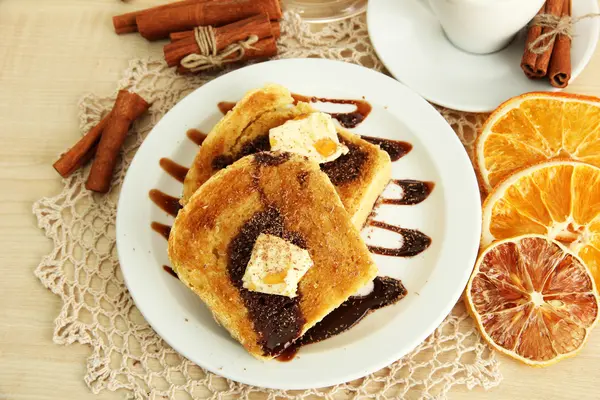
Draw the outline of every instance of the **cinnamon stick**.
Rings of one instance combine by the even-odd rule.
[[[201,1],[212,1],[210,0],[180,0],[174,2],[146,9],[139,10],[115,16],[113,16],[113,25],[116,33],[119,34],[129,33],[138,31],[136,20],[137,16],[142,14],[165,9],[179,7],[183,5],[190,4]]]
[[[558,88],[563,88],[567,86],[571,77],[571,39],[568,35],[558,34],[554,47],[548,73],[551,85]],[[571,9],[572,5],[571,0],[565,0],[562,12],[562,16],[571,16]]]
[[[69,176],[93,157],[95,153],[97,145],[100,139],[101,135],[107,124],[110,117],[110,112],[94,127],[85,135],[71,148],[60,157],[53,165],[54,169],[65,179]]]
[[[536,70],[536,63],[538,56],[529,49],[531,44],[538,39],[542,32],[542,27],[538,25],[531,25],[528,30],[527,39],[526,38],[525,48],[521,63],[521,67],[527,77],[531,78],[538,78],[543,76],[542,71]],[[539,11],[537,15],[545,14],[546,7],[544,3]]]
[[[188,31],[172,32],[169,34],[169,38],[172,43],[173,42],[178,41],[176,40],[186,39],[190,37],[194,37],[194,31],[192,30],[186,30]]]
[[[539,76],[546,76],[548,68],[554,45],[555,44],[551,37],[541,42],[542,47],[549,45],[548,49],[543,53],[537,56],[535,67],[536,74]],[[553,15],[557,17],[561,16],[563,7],[565,0],[547,0],[545,13]],[[553,28],[547,27],[542,28],[542,34],[548,33]]]
[[[185,31],[177,32],[173,32],[169,34],[169,39],[173,42],[183,39],[187,39],[194,36],[194,30],[187,30]],[[280,22],[271,20],[270,22],[271,26],[271,36],[277,39],[281,36],[281,29]]]
[[[136,21],[140,34],[148,40],[156,40],[168,37],[170,32],[189,30],[197,26],[218,26],[234,22],[261,13],[267,13],[272,20],[281,19],[282,13],[279,0],[221,0],[219,1],[197,2],[179,7],[162,9],[138,15]]]
[[[267,58],[275,56],[277,53],[277,46],[276,41],[273,37],[269,37],[260,40],[254,44],[253,43],[252,48],[245,51],[244,58],[240,62],[252,59]],[[193,73],[190,70],[178,64],[177,71],[179,73],[184,74]],[[234,58],[236,54],[232,54],[229,58]]]
[[[234,43],[244,40],[253,35],[255,35],[260,39],[271,36],[271,26],[268,14],[259,14],[215,29],[215,38],[216,50],[219,51]],[[183,58],[190,54],[200,54],[200,49],[192,31],[192,35],[186,38],[172,42],[164,46],[164,54],[166,62],[170,66],[174,66],[180,63]]]
[[[148,109],[149,105],[143,98],[136,94],[122,89],[118,94],[115,104],[111,112],[111,116],[105,127],[98,145],[95,158],[86,183],[86,188],[93,191],[105,193],[110,189],[110,183],[119,152],[132,122]]]
[[[281,34],[281,29],[280,22],[271,20],[271,36],[272,36],[276,39],[280,38]]]

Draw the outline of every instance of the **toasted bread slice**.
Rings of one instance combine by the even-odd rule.
[[[182,204],[186,203],[195,191],[214,174],[244,156],[258,152],[270,150],[268,135],[270,129],[281,125],[291,119],[316,111],[310,104],[302,102],[295,104],[290,92],[284,87],[277,85],[268,85],[263,88],[249,92],[231,111],[226,114],[210,133],[202,145],[185,179],[182,200]],[[391,174],[391,162],[388,154],[379,148],[338,126],[338,135],[341,141],[349,147],[349,153],[329,163],[322,164],[321,168],[331,179],[355,226],[361,228],[365,222],[376,200],[390,180]]]
[[[391,161],[388,153],[376,146],[362,139],[357,135],[338,127],[338,137],[349,149],[348,153],[331,162],[320,165],[321,169],[330,179],[334,185],[339,196],[350,215],[352,221],[357,228],[361,229],[366,221],[377,199],[391,179]]]
[[[368,250],[326,175],[321,172],[318,165],[301,156],[289,153],[260,152],[243,158],[214,175],[198,189],[179,213],[172,228],[169,240],[169,255],[173,268],[181,280],[203,300],[213,313],[217,321],[254,356],[260,359],[270,359],[277,355],[319,321],[376,276],[377,270]],[[261,232],[281,237],[300,247],[307,249],[314,264],[299,282],[297,298],[248,291],[242,285],[242,280],[255,240]]]

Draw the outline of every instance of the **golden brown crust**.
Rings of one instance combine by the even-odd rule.
[[[264,153],[245,157],[216,174],[197,190],[175,220],[169,241],[169,254],[174,269],[184,283],[197,293],[213,312],[220,323],[255,357],[265,359],[272,358],[265,354],[239,290],[233,285],[228,272],[228,246],[246,222],[269,205],[279,210],[286,228],[301,235],[315,264],[302,279],[299,286],[301,312],[305,319],[299,336],[375,277],[377,270],[368,250],[326,175],[321,172],[318,165],[300,156],[286,153],[286,161],[276,165],[257,162]]]

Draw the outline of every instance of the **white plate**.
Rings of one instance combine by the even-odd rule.
[[[480,236],[481,211],[478,188],[471,164],[459,140],[445,120],[423,99],[392,78],[353,64],[315,59],[291,59],[256,64],[230,73],[212,81],[190,94],[165,115],[148,136],[136,154],[125,179],[118,204],[117,225],[118,252],[125,281],[139,309],[158,334],[179,353],[208,370],[236,381],[268,388],[299,389],[328,386],[358,378],[384,367],[406,354],[434,331],[458,300],[474,264]],[[380,256],[374,256],[382,274],[401,279],[408,290],[408,296],[397,304],[372,313],[355,327],[331,339],[302,348],[296,358],[289,363],[256,361],[217,324],[201,301],[181,283],[163,271],[162,265],[169,265],[166,241],[149,228],[152,220],[172,224],[172,219],[154,205],[148,198],[148,192],[155,187],[176,197],[183,187],[159,168],[159,158],[168,157],[183,165],[190,165],[198,148],[186,138],[186,130],[196,127],[207,132],[221,117],[215,103],[240,99],[245,92],[269,82],[283,84],[295,93],[325,97],[357,99],[363,96],[373,105],[373,113],[354,131],[370,135],[410,141],[415,147],[408,155],[393,164],[393,177],[435,181],[436,186],[429,198],[417,206],[384,206],[379,211],[378,220],[420,230],[432,238],[432,246],[417,257],[404,259]],[[398,244],[399,237],[384,237],[384,244]]]
[[[448,41],[440,25],[426,4],[426,0],[370,0],[368,4],[367,19],[370,38],[379,57],[392,75],[430,101],[452,109],[475,112],[490,112],[510,97],[533,91],[558,91],[546,80],[534,81],[526,78],[520,67],[526,32],[522,31],[509,46],[498,52],[487,55],[475,55],[459,50]],[[571,82],[578,76],[589,61],[595,49],[600,31],[600,18],[589,18],[575,24],[575,34],[572,46],[572,73]],[[598,0],[573,0],[573,17],[598,12]]]

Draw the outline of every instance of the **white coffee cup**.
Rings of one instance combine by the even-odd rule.
[[[533,18],[546,0],[428,0],[430,6],[440,23],[449,40],[457,47],[468,52],[479,54],[485,54],[495,52],[507,46],[518,32],[522,28]]]

